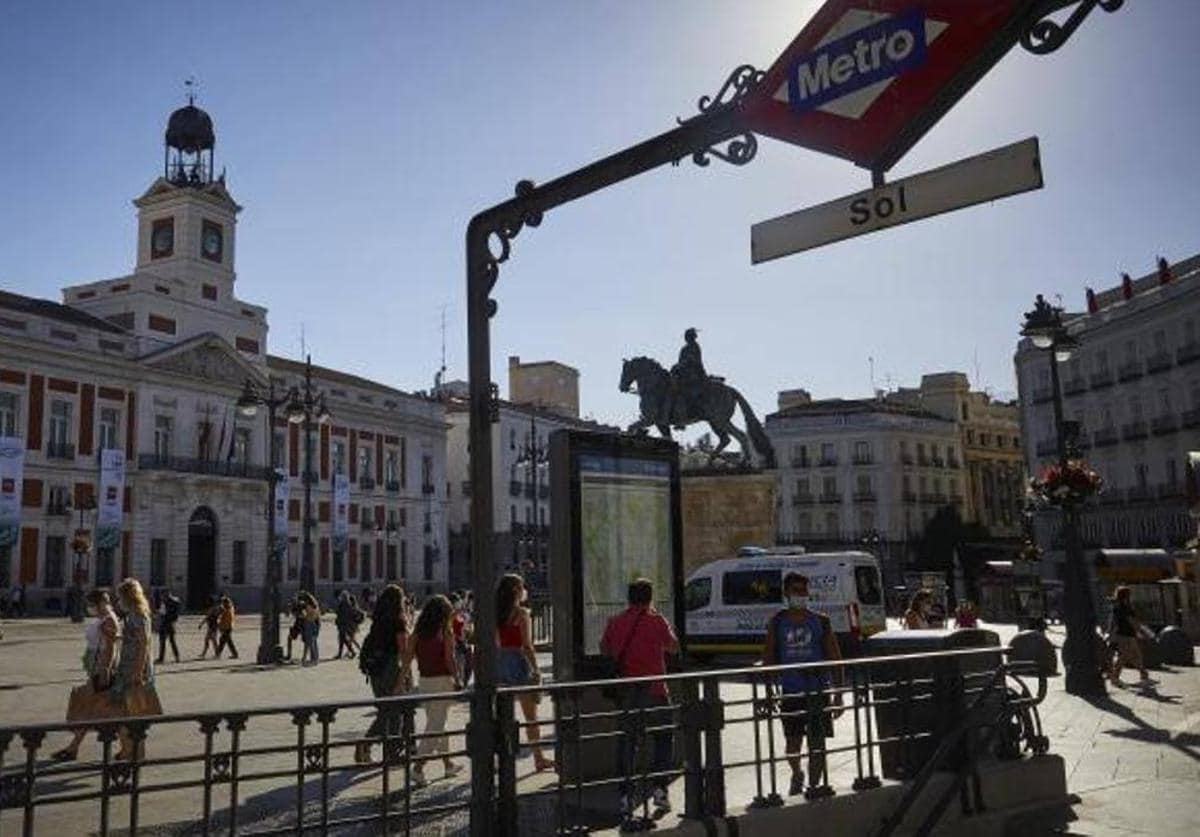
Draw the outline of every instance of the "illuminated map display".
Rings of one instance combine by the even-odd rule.
[[[671,465],[661,460],[582,453],[579,458],[580,502],[580,526],[582,561],[583,650],[585,654],[599,654],[599,642],[608,619],[626,608],[628,584],[637,577],[647,577],[654,585],[655,607],[674,623],[672,518],[671,513]]]

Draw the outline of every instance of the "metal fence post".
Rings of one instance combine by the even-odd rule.
[[[720,697],[720,681],[715,677],[706,677],[703,682],[703,702],[705,717],[705,753],[704,780],[705,813],[710,816],[726,816],[725,778],[721,737],[725,722],[724,713],[724,704]]]
[[[499,833],[505,837],[516,837],[518,830],[517,790],[516,769],[515,763],[519,753],[519,729],[515,717],[515,700],[513,694],[497,694],[496,704],[497,712],[497,724],[496,753],[498,760],[498,817]]]
[[[681,693],[681,710],[682,746],[685,769],[684,784],[685,797],[684,816],[688,819],[699,820],[704,814],[704,787],[702,733],[706,725],[705,720],[704,704],[700,700],[696,682],[689,680],[679,685]]]

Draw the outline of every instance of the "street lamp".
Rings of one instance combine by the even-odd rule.
[[[279,564],[282,550],[278,549],[275,541],[276,515],[276,487],[279,480],[273,442],[277,409],[293,397],[294,391],[277,395],[273,380],[264,391],[248,377],[244,383],[243,392],[236,403],[237,412],[248,418],[254,418],[260,405],[267,407],[267,424],[266,445],[268,453],[266,475],[268,486],[267,558],[264,569],[260,629],[260,642],[256,661],[261,665],[277,664],[282,661],[283,655],[279,637],[281,604],[279,586],[281,575]]]
[[[72,577],[73,582],[71,599],[69,608],[72,621],[78,623],[83,621],[85,614],[83,585],[87,578],[86,557],[91,553],[93,541],[85,528],[85,513],[95,510],[96,504],[92,496],[88,495],[81,498],[77,505],[79,516],[79,523],[71,544],[75,558]]]
[[[313,451],[312,424],[327,425],[333,420],[326,406],[324,394],[313,390],[311,356],[306,354],[304,376],[302,388],[292,388],[285,412],[290,423],[303,426],[305,456],[303,476],[304,494],[303,529],[303,547],[300,574],[300,588],[311,592],[315,591],[315,577],[311,528],[314,522],[312,518],[312,473]]]
[[[516,465],[528,468],[527,486],[531,486],[532,496],[532,526],[527,528],[523,541],[533,554],[533,564],[536,569],[536,583],[530,586],[538,592],[546,592],[546,565],[542,559],[541,542],[541,525],[539,515],[539,497],[541,485],[540,474],[546,472],[549,466],[549,447],[539,441],[535,421],[536,413],[531,409],[530,414],[529,437],[520,450]]]
[[[1062,507],[1065,562],[1063,582],[1065,638],[1061,654],[1066,672],[1065,685],[1067,693],[1082,696],[1104,695],[1105,691],[1096,641],[1096,618],[1089,575],[1085,565],[1080,535],[1079,510],[1075,502],[1063,502]],[[1079,342],[1068,333],[1062,318],[1062,309],[1051,305],[1039,293],[1032,311],[1027,312],[1021,334],[1029,338],[1036,349],[1050,352],[1050,378],[1059,465],[1065,472],[1070,457],[1078,458],[1078,422],[1064,422],[1058,364],[1069,359]]]

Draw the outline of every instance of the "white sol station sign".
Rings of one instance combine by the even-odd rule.
[[[1043,184],[1038,142],[1035,137],[868,190],[752,225],[751,246],[752,263],[756,264],[859,235],[925,218],[956,209],[1041,188]]]

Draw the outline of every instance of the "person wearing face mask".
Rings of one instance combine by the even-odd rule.
[[[779,709],[784,731],[787,756],[792,772],[789,794],[796,795],[804,792],[804,777],[800,757],[805,732],[810,732],[809,773],[814,788],[825,778],[826,762],[824,752],[813,753],[812,733],[820,731],[826,739],[833,735],[833,716],[827,709],[830,696],[827,691],[835,680],[841,686],[842,672],[838,667],[831,674],[829,670],[814,671],[802,669],[782,672],[778,681],[782,694]],[[843,659],[828,616],[809,610],[808,579],[799,573],[789,572],[784,579],[785,607],[769,620],[762,661],[767,666],[818,662]],[[832,695],[834,704],[841,705],[841,692]]]

